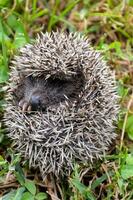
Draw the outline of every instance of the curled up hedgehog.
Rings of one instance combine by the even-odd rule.
[[[39,168],[43,178],[47,175],[51,173],[57,177],[70,174],[74,166],[74,163],[83,164],[93,164],[93,161],[102,157],[109,148],[116,136],[115,131],[115,123],[117,119],[118,111],[118,98],[116,90],[116,84],[114,76],[98,52],[93,49],[86,38],[77,33],[72,33],[68,34],[56,32],[40,34],[33,44],[28,44],[21,48],[19,53],[12,62],[10,77],[8,85],[9,89],[7,96],[7,105],[4,119],[8,130],[8,135],[14,142],[14,147],[24,158],[29,160],[30,167]]]

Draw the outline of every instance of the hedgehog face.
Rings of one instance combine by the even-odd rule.
[[[38,110],[45,111],[47,107],[52,106],[54,106],[64,101],[70,99],[68,100],[72,101],[79,96],[78,95],[81,91],[83,87],[84,83],[84,79],[82,74],[74,75],[71,79],[67,80],[62,80],[58,78],[52,77],[46,79],[42,76],[37,78],[35,77],[30,76],[23,79],[22,83],[17,89],[15,92],[16,99],[19,106],[22,110],[23,111],[36,111]]]

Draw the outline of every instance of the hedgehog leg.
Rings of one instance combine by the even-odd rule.
[[[31,111],[31,106],[28,101],[24,100],[26,99],[21,99],[19,103],[19,105],[22,109],[23,112],[27,111]]]

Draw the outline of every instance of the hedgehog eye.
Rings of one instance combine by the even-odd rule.
[[[33,82],[34,81],[34,77],[31,75],[29,76],[28,77],[27,75],[26,80]]]

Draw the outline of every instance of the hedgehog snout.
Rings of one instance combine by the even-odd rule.
[[[45,108],[45,104],[47,103],[45,99],[45,101],[43,100],[42,102],[42,96],[38,94],[30,94],[32,95],[28,98],[25,97],[20,100],[18,106],[19,104],[19,106],[22,110],[22,111],[26,112],[24,111],[28,112],[26,111],[31,111],[44,110]]]
[[[30,99],[30,105],[31,103],[32,110],[37,110],[40,106],[41,108],[41,96],[38,94],[33,94]]]

